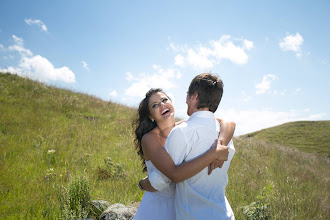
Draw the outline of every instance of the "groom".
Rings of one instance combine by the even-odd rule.
[[[195,158],[206,152],[214,142],[218,139],[219,131],[219,124],[215,118],[214,113],[217,109],[223,94],[223,83],[219,77],[208,73],[204,73],[196,76],[192,81],[188,89],[186,101],[188,108],[187,112],[190,117],[187,121],[175,127],[171,132],[167,139],[164,147],[177,165]],[[209,176],[206,168],[196,175],[182,182],[176,184],[175,206],[176,208],[176,219],[234,219],[234,215],[225,195],[225,188],[228,183],[228,172],[229,165],[235,151],[232,141],[228,145],[229,153],[227,162],[225,161],[221,169],[215,169]],[[154,188],[160,191],[168,186],[170,180],[160,172],[152,172],[149,177],[149,181]]]

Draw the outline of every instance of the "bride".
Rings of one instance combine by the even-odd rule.
[[[159,220],[166,219],[175,219],[175,204],[174,200],[175,192],[175,184],[191,177],[198,173],[209,165],[209,173],[217,167],[222,167],[223,161],[227,160],[228,150],[226,146],[232,138],[235,127],[235,123],[231,122],[225,122],[217,118],[220,124],[221,130],[219,138],[218,145],[211,148],[206,153],[191,161],[176,166],[172,159],[163,147],[167,137],[174,126],[176,125],[174,115],[174,107],[169,97],[160,89],[151,89],[146,93],[146,97],[141,102],[138,109],[138,118],[134,121],[136,138],[135,139],[136,148],[144,166],[143,171],[149,174],[159,167],[166,167],[170,169],[162,169],[164,174],[173,181],[168,188],[162,191],[157,191],[153,189],[147,177],[139,182],[139,186],[141,190],[147,190],[144,195],[134,219],[137,220],[142,219],[146,220],[151,219],[155,219]],[[155,158],[162,158],[160,161]]]

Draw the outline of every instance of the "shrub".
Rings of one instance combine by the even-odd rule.
[[[70,182],[68,188],[61,186],[57,189],[58,198],[60,205],[60,212],[61,214],[60,219],[66,219],[87,218],[90,208],[90,200],[91,202],[90,189],[89,184],[87,178],[83,177],[73,177]]]
[[[122,165],[118,163],[114,163],[111,158],[112,157],[107,157],[104,159],[105,167],[105,168],[98,167],[98,178],[101,179],[106,179],[118,176],[120,177],[124,176],[124,170]]]
[[[251,219],[255,220],[260,219],[267,220],[271,219],[271,209],[270,200],[273,196],[271,195],[274,193],[273,186],[272,184],[268,184],[268,185],[264,187],[260,195],[257,196],[257,201],[252,203],[249,205],[243,207],[243,212],[245,215],[246,219]]]

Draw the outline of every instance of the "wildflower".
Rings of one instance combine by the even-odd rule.
[[[49,150],[48,150],[47,154],[51,154],[55,153],[55,150],[53,149]]]

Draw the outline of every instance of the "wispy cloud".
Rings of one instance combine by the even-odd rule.
[[[264,76],[263,77],[263,78],[261,82],[257,84],[256,83],[255,89],[256,87],[256,94],[263,94],[269,90],[270,90],[272,81],[278,78],[274,75],[272,74],[268,74]],[[276,91],[275,93],[277,93]]]
[[[14,41],[14,45],[9,46],[8,49],[12,51],[16,51],[20,53],[23,56],[31,56],[33,55],[31,51],[29,49],[25,49],[23,43],[23,39],[18,37],[14,35],[12,35],[12,37]]]
[[[28,49],[24,48],[23,43],[23,39],[22,39],[14,35],[12,35],[15,44],[8,47],[10,51],[15,51],[19,53],[21,57],[19,63],[17,67],[9,67],[5,69],[1,69],[1,71],[15,73],[22,76],[27,77],[41,81],[45,82],[50,81],[60,81],[68,83],[72,83],[75,82],[75,75],[68,67],[64,66],[60,68],[55,68],[53,64],[45,58],[39,55],[34,56],[32,52]]]
[[[83,68],[88,71],[89,71],[89,69],[88,64],[84,61],[82,61]]]
[[[35,19],[36,20],[30,19],[25,19],[25,21],[24,19],[25,23],[31,26],[31,25],[35,25],[41,28],[41,31],[47,32],[48,31],[47,27],[41,20]]]
[[[298,33],[295,34],[297,35],[289,35],[282,39],[279,44],[280,48],[284,51],[291,51],[295,52],[297,57],[301,57],[302,56],[301,51],[301,45],[303,44],[304,40],[302,36]]]
[[[126,80],[132,83],[131,84],[127,90],[126,88],[125,94],[130,97],[144,98],[146,92],[151,88],[161,88],[165,90],[168,90],[175,87],[175,85],[174,81],[180,78],[181,74],[180,70],[168,68],[170,69],[164,69],[160,66],[156,65],[152,65],[155,72],[152,74],[141,73],[136,77],[132,75],[134,74],[127,72],[126,75]]]
[[[118,94],[116,90],[113,90],[113,91],[109,93],[110,97],[117,97]]]
[[[228,60],[236,64],[246,64],[248,60],[248,56],[245,51],[251,50],[254,46],[253,42],[245,39],[241,39],[235,40],[231,39],[230,35],[224,35],[217,40],[213,40],[209,42],[207,46],[201,45],[194,47],[182,46],[184,47],[176,46],[172,43],[170,45],[170,49],[171,49],[178,54],[175,57],[175,65],[182,67],[191,66],[197,69],[209,69],[223,60]]]

